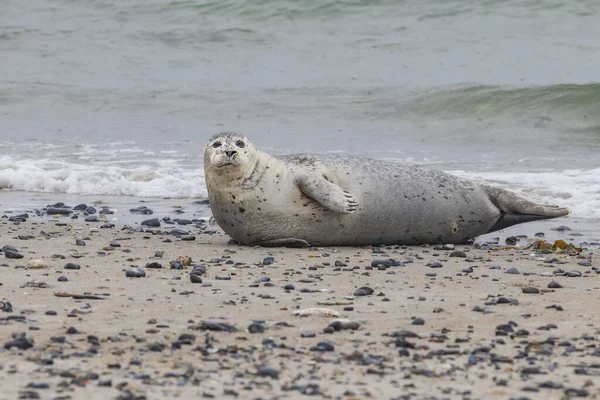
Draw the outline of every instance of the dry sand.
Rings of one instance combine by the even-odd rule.
[[[190,242],[164,233],[173,228],[165,226],[149,233],[121,227],[99,228],[101,224],[37,219],[15,224],[4,219],[0,223],[0,246],[13,245],[24,258],[13,259],[0,252],[0,300],[11,302],[13,312],[0,312],[0,399],[32,398],[55,399],[165,399],[169,398],[264,399],[324,398],[329,399],[479,399],[599,397],[600,393],[600,290],[598,246],[590,243],[579,255],[538,253],[533,250],[498,247],[484,250],[469,246],[456,246],[466,257],[450,257],[452,251],[430,247],[272,249],[231,245],[222,233],[206,234],[195,228],[189,229],[197,238]],[[334,316],[294,316],[294,311],[317,307],[332,309],[349,321],[333,323]],[[154,261],[163,268],[145,268],[145,278],[126,278],[126,270],[132,266],[144,267]],[[189,276],[194,264],[206,265],[202,283],[192,283]],[[182,269],[170,269],[170,262],[181,256],[190,256],[193,264]],[[208,322],[225,323],[237,328],[236,332],[212,331]],[[402,260],[404,266],[371,267],[373,260]],[[581,277],[565,277],[560,271],[581,271]],[[81,265],[79,270],[63,269],[68,262]],[[538,288],[539,294],[522,293],[525,287]],[[563,288],[548,289],[553,280]],[[98,299],[71,297],[90,294]],[[519,304],[502,304],[502,297]],[[230,280],[217,280],[217,275],[230,276]],[[520,274],[505,273],[514,266]],[[293,284],[294,290],[284,290],[285,284]],[[86,245],[76,245],[76,239],[83,239]],[[439,261],[440,269],[427,265]],[[372,288],[356,294],[360,287]]]

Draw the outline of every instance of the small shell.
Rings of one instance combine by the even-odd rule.
[[[339,312],[335,310],[327,308],[308,308],[306,309],[294,311],[294,315],[303,317],[310,316],[336,317],[340,316]]]

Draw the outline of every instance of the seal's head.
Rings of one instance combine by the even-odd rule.
[[[209,170],[218,171],[222,174],[235,174],[240,172],[252,165],[256,157],[256,149],[249,139],[240,134],[232,132],[225,132],[217,134],[210,138],[204,150],[204,158],[205,170]]]

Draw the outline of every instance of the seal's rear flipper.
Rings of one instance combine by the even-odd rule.
[[[491,201],[499,208],[502,213],[500,217],[493,227],[487,232],[492,232],[498,230],[517,224],[539,220],[550,219],[568,215],[571,210],[567,208],[554,205],[548,205],[535,202],[513,192],[498,188],[487,186],[487,190],[490,196]]]
[[[506,213],[524,214],[528,214],[532,216],[538,216],[542,219],[555,218],[567,215],[569,214],[571,210],[565,207],[561,207],[554,205],[548,205],[535,202],[513,192],[498,188],[487,186],[487,190],[492,201],[500,210]]]
[[[278,239],[275,239],[260,241],[251,244],[264,247],[282,247],[301,248],[309,247],[309,243],[305,240],[293,238],[282,238]]]
[[[501,217],[498,220],[486,233],[488,233],[504,229],[511,226],[523,223],[547,219],[551,219],[556,217],[550,216],[545,216],[525,214],[509,213],[502,213]]]

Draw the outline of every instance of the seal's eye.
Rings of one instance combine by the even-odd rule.
[[[244,148],[245,146],[245,145],[244,141],[240,140],[239,140],[237,141],[236,142],[236,146],[240,148]]]
[[[213,143],[212,146],[213,148],[217,148],[221,147],[222,143],[221,145],[221,142],[217,141]]]

